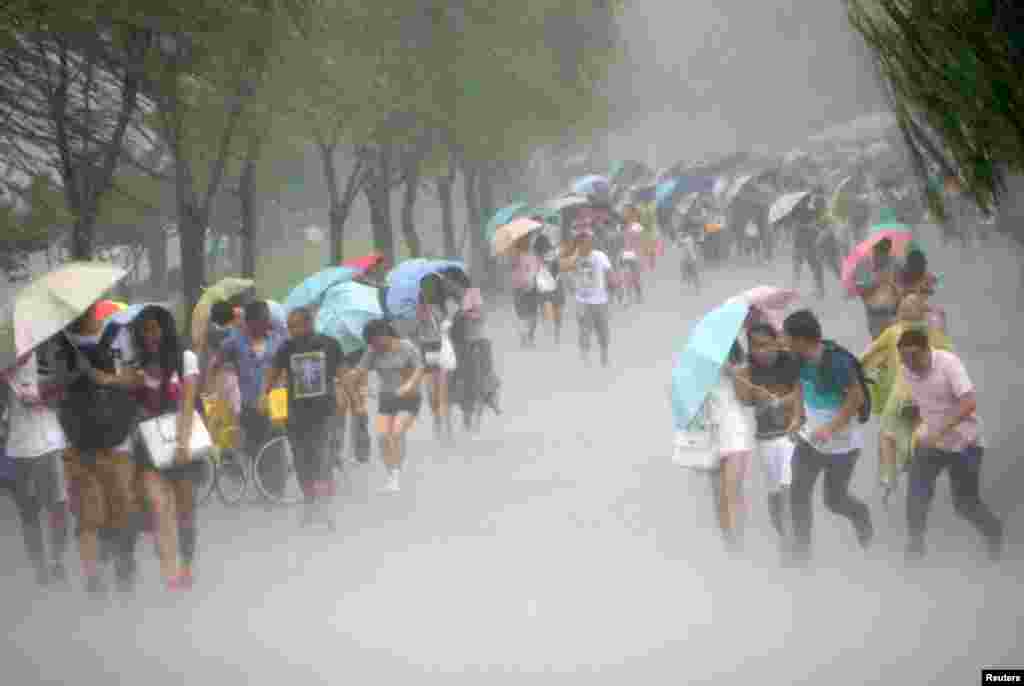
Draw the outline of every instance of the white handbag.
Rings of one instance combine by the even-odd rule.
[[[174,412],[157,416],[139,423],[138,434],[153,464],[159,469],[165,469],[174,466],[177,450],[177,429],[178,413]],[[209,432],[197,411],[193,411],[191,436],[189,454],[193,462],[212,453],[213,445]]]
[[[554,292],[557,288],[557,282],[551,273],[546,267],[542,267],[537,273],[535,279],[535,284],[536,290],[540,293],[549,293]]]
[[[454,371],[457,367],[457,360],[453,345],[449,336],[446,331],[442,336],[441,348],[439,352],[439,357],[438,364],[441,369],[447,371]]]
[[[702,471],[708,471],[716,469],[719,464],[718,452],[714,446],[711,433],[705,430],[676,430],[674,441],[673,463],[681,467]]]

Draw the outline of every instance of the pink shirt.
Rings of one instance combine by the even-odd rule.
[[[913,399],[920,409],[922,419],[932,432],[938,432],[959,414],[959,403],[964,396],[974,392],[975,388],[959,358],[951,352],[933,349],[930,370],[923,375],[917,375],[903,364],[903,371]],[[980,418],[975,413],[960,422],[958,426],[941,439],[937,446],[941,451],[960,452],[973,445],[982,445]]]
[[[532,253],[522,253],[516,256],[512,273],[512,284],[514,289],[524,289],[532,287],[537,273],[542,265],[540,258]]]

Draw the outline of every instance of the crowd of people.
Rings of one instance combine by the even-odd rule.
[[[201,344],[194,351],[179,338],[173,314],[159,304],[142,307],[126,325],[112,325],[97,314],[95,304],[65,329],[21,358],[1,376],[9,392],[6,452],[26,549],[40,585],[67,582],[65,564],[72,513],[85,587],[90,594],[105,595],[108,561],[118,590],[129,592],[137,585],[137,542],[148,533],[159,558],[162,582],[171,591],[192,586],[198,539],[194,487],[209,464],[195,458],[191,440],[211,411],[226,412],[240,428],[239,450],[252,458],[277,433],[268,399],[276,387],[287,388],[288,408],[285,426],[303,496],[302,526],[321,524],[334,531],[335,472],[348,437],[355,466],[370,461],[370,377],[376,380],[376,445],[387,474],[382,493],[399,493],[409,433],[427,399],[437,440],[449,445],[453,438],[451,407],[464,402],[472,385],[484,404],[499,412],[498,388],[482,300],[465,271],[447,267],[424,276],[414,318],[383,317],[365,324],[362,347],[346,353],[335,337],[316,332],[317,304],[291,308],[284,327],[251,291],[213,304]],[[815,315],[802,309],[779,323],[752,313],[696,423],[713,429],[715,510],[728,546],[739,547],[746,509],[743,487],[753,456],[762,462],[769,490],[769,514],[787,560],[805,562],[811,557],[812,495],[819,474],[824,474],[825,506],[851,521],[860,545],[868,548],[875,534],[869,507],[850,493],[850,481],[864,446],[864,424],[873,413],[879,418],[879,479],[889,493],[907,473],[908,558],[923,556],[927,515],[938,473],[950,470],[956,511],[982,532],[993,560],[1000,555],[1004,527],[979,497],[983,441],[974,387],[946,332],[945,310],[932,301],[939,284],[919,247],[896,259],[891,241],[882,240],[857,270],[856,285],[872,343],[859,357],[825,336]],[[559,343],[568,304],[575,313],[579,357],[589,367],[595,342],[602,366],[612,361],[611,306],[641,306],[666,243],[677,246],[683,287],[700,291],[703,267],[745,257],[774,260],[785,241],[791,242],[795,280],[806,262],[823,296],[825,265],[837,274],[853,239],[843,240],[826,213],[824,193],[817,191],[783,221],[770,225],[764,212],[747,213],[736,223],[716,224],[703,200],[657,224],[649,208],[629,201],[619,212],[601,200],[566,213],[556,233],[532,231],[515,244],[511,274],[522,347],[534,348],[541,321],[549,322],[553,339]],[[156,454],[139,427],[169,417],[176,437],[170,458]],[[379,261],[356,278],[386,293]],[[266,476],[272,489],[283,488],[284,470]],[[468,428],[475,410],[462,409]]]

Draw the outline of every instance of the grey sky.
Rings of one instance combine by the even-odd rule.
[[[624,133],[611,138],[612,154],[620,157],[633,148],[637,155],[663,167],[682,157],[699,156],[735,146],[764,145],[788,147],[834,122],[843,121],[880,108],[880,97],[867,68],[867,62],[855,55],[859,39],[848,25],[842,0],[631,0],[623,23],[630,54],[628,62],[616,68],[611,86],[619,104],[637,117]]]

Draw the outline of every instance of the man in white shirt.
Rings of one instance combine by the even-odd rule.
[[[13,461],[15,473],[15,497],[27,554],[34,567],[38,584],[45,587],[52,581],[65,582],[66,576],[63,560],[67,545],[67,502],[62,460],[66,440],[53,405],[58,393],[55,345],[48,343],[19,359],[15,367],[0,372],[9,400],[9,427],[6,445],[7,456]],[[44,509],[49,513],[51,561],[48,565],[40,516]]]
[[[593,231],[588,228],[580,228],[575,233],[575,240],[567,249],[560,262],[560,269],[564,272],[573,274],[574,279],[580,353],[584,363],[589,365],[589,355],[592,334],[596,333],[601,352],[602,365],[607,367],[609,362],[608,351],[610,336],[608,315],[609,289],[608,277],[612,269],[611,261],[605,253],[593,248]]]

